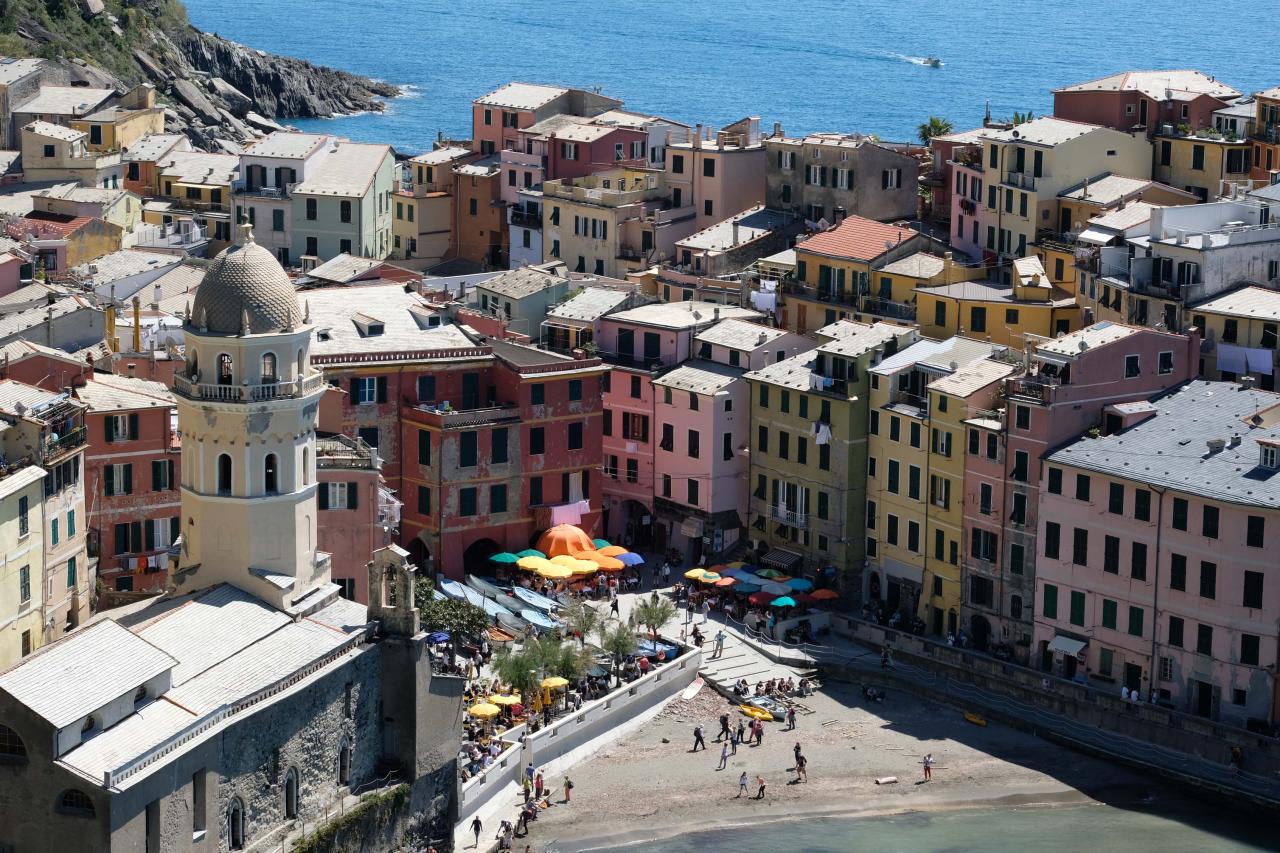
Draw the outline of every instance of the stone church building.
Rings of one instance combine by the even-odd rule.
[[[0,852],[48,851],[188,851],[277,850],[288,833],[325,815],[342,797],[392,778],[412,785],[398,828],[440,837],[451,833],[462,688],[459,678],[433,677],[412,597],[413,567],[394,545],[370,556],[370,607],[342,598],[330,575],[329,555],[317,550],[316,419],[325,382],[309,362],[311,327],[285,271],[244,225],[240,239],[210,264],[185,325],[188,365],[175,382],[182,442],[181,535],[166,595],[107,613],[0,673]]]

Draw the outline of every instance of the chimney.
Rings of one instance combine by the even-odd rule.
[[[1226,444],[1225,440],[1220,438],[1207,439],[1208,454],[1212,455],[1223,450]]]
[[[1237,447],[1241,444],[1242,440],[1241,436],[1237,433],[1233,433],[1230,438],[1228,444],[1229,447],[1233,448]]]
[[[718,322],[720,318],[720,308],[718,304],[713,310],[713,320]]]
[[[155,284],[153,291],[153,298],[151,304],[151,308],[154,310],[158,310],[162,297],[162,293],[163,293],[161,285]]]
[[[783,132],[782,127],[780,122],[774,121],[773,136],[775,139],[779,139],[783,138]]]
[[[701,144],[703,135],[703,125],[697,122],[692,142],[692,148],[696,150],[701,148]]]
[[[739,222],[736,218],[732,223],[732,235],[731,246],[737,246],[739,243]]]
[[[1238,382],[1240,390],[1251,390],[1254,386],[1256,380],[1254,376],[1250,375],[1244,375],[1239,378]]]
[[[127,376],[130,378],[136,378],[136,370],[137,366],[135,362],[130,362],[126,364]]]

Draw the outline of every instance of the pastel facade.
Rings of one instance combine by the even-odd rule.
[[[1029,335],[1048,337],[1073,331],[1080,326],[1081,313],[1073,296],[1050,283],[1036,256],[1014,260],[1012,285],[989,281],[973,281],[916,289],[916,318],[925,336],[937,339],[960,335],[983,339],[999,345],[1022,349]]]
[[[396,189],[392,258],[406,261],[415,268],[431,266],[448,258],[453,249],[455,209],[453,163],[475,158],[467,148],[447,145],[410,159]]]
[[[835,222],[846,214],[882,221],[915,219],[918,215],[920,162],[909,147],[881,143],[858,134],[817,133],[798,138],[785,138],[776,129],[774,135],[764,140],[767,158],[766,203],[770,208],[792,212],[808,220]]]
[[[43,557],[45,529],[42,498],[45,471],[37,465],[15,466],[0,482],[0,534],[8,558],[0,572],[3,582],[0,586],[0,665],[7,668],[44,644],[43,591]]]
[[[23,173],[26,180],[34,182],[47,181],[75,181],[86,187],[118,188],[122,185],[123,173],[120,153],[100,153],[88,148],[86,132],[37,120],[21,128],[21,149],[23,153]]]
[[[1278,331],[1280,327],[1280,293],[1270,288],[1251,285],[1226,293],[1195,306],[1191,313],[1191,321],[1205,340],[1214,342],[1201,353],[1199,375],[1212,380],[1233,381],[1243,376],[1252,376],[1263,390],[1276,390],[1276,373],[1280,368],[1276,354],[1280,346]]]
[[[1228,137],[1215,130],[1206,130],[1185,134],[1175,129],[1164,129],[1153,138],[1154,153],[1153,176],[1156,180],[1194,194],[1202,202],[1231,195],[1234,185],[1249,186],[1254,146],[1248,140]]]
[[[1253,143],[1253,153],[1251,171],[1251,178],[1256,182],[1268,185],[1280,183],[1280,87],[1274,87],[1254,94],[1254,101],[1256,112],[1252,122],[1250,137]]]
[[[255,239],[274,254],[279,262],[287,268],[297,261],[294,249],[292,197],[294,189],[316,171],[338,143],[325,135],[276,132],[250,145],[240,156],[240,178],[233,186],[236,222],[244,218],[255,227]]]
[[[560,114],[591,117],[623,106],[621,101],[585,90],[513,81],[473,101],[472,112],[472,149],[488,157],[509,149],[520,150],[523,146],[517,145],[521,130],[552,116]]]
[[[723,219],[766,201],[766,184],[767,158],[757,116],[742,119],[714,133],[698,124],[689,141],[667,145],[666,182],[669,188],[672,207],[678,209],[691,204],[694,209],[694,230],[701,230]]]
[[[1059,118],[1096,124],[1126,132],[1141,131],[1153,136],[1164,125],[1188,124],[1194,129],[1212,126],[1213,113],[1238,98],[1241,93],[1208,75],[1194,70],[1124,71],[1123,72],[1054,90],[1054,115]]]
[[[392,251],[392,196],[396,174],[394,157],[390,146],[345,142],[338,142],[314,169],[308,171],[291,192],[292,240],[291,258],[311,257],[323,262],[343,253],[378,259],[386,258]]]

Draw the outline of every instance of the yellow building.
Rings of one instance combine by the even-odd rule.
[[[1050,284],[1037,257],[1031,256],[1013,261],[1013,282],[1008,284],[992,281],[974,281],[939,287],[917,289],[917,320],[924,336],[940,340],[960,335],[1021,349],[1028,334],[1048,337],[1077,330],[1081,324],[1081,311],[1072,295]]]
[[[406,265],[417,269],[433,265],[449,257],[454,211],[452,164],[475,155],[468,148],[447,146],[410,159],[393,197],[392,259],[415,262]]]
[[[0,669],[4,669],[43,644],[43,631],[44,523],[42,509],[42,487],[45,471],[37,466],[29,465],[0,479],[0,543],[6,558],[0,569]]]
[[[91,151],[118,153],[149,134],[162,134],[165,128],[164,109],[156,106],[154,86],[143,85],[134,89],[115,106],[104,108],[83,117],[70,119],[71,128],[86,133],[88,146]]]
[[[966,544],[963,538],[966,419],[990,414],[997,406],[996,397],[1004,379],[1016,372],[1016,364],[983,358],[927,385],[929,404],[929,444],[926,464],[928,473],[928,502],[925,515],[925,543],[923,589],[918,615],[935,635],[957,631],[963,599],[961,553]]]
[[[814,235],[795,246],[794,277],[782,281],[781,326],[802,334],[844,319],[859,319],[862,313],[863,298],[870,293],[873,267],[882,267],[910,257],[930,247],[932,241],[917,231],[850,215],[832,229]],[[893,305],[877,305],[883,312],[895,308],[900,315],[907,313],[904,302]],[[881,314],[864,318],[869,321],[888,316]]]
[[[231,204],[232,185],[239,177],[239,157],[235,155],[215,154],[193,151],[168,153],[157,165],[158,198],[144,204],[143,220],[150,224],[169,225],[182,221],[189,221],[201,228],[210,241],[207,253],[214,254],[227,247],[232,239]]]
[[[86,187],[119,188],[123,183],[123,168],[120,153],[98,153],[87,148],[85,132],[43,121],[34,121],[21,128],[21,145],[24,179],[31,182],[75,181]]]
[[[920,341],[871,367],[867,471],[867,600],[890,611],[898,611],[908,618],[920,615],[935,619],[930,608],[943,602],[958,609],[959,544],[955,544],[955,563],[951,563],[951,542],[960,543],[958,517],[948,514],[944,526],[931,525],[933,504],[930,500],[931,452],[936,401],[931,399],[931,384],[989,358],[999,348],[981,341],[956,336],[945,341]],[[941,485],[954,479],[954,468],[964,462],[959,458],[934,485],[940,490],[951,489],[948,510],[955,504],[957,513],[962,489],[958,484]],[[938,457],[953,458],[963,453],[957,437],[945,441],[939,433]],[[929,555],[935,552],[937,529],[942,531],[943,570]],[[955,431],[952,420],[945,420],[939,429]],[[949,591],[945,578],[956,579]]]
[[[959,283],[983,277],[986,271],[982,264],[961,265],[955,262],[950,251],[941,255],[919,252],[898,260],[873,266],[870,273],[869,288],[859,301],[860,313],[872,317],[897,321],[916,322],[916,289]]]
[[[1276,373],[1280,366],[1280,293],[1257,286],[1246,286],[1214,298],[1190,309],[1193,325],[1200,329],[1208,345],[1201,350],[1200,374],[1204,379],[1233,381],[1244,374],[1254,376],[1260,387],[1266,390],[1277,390]]]
[[[1042,233],[1054,234],[1059,226],[1058,193],[1085,180],[1109,173],[1144,179],[1151,176],[1151,145],[1144,135],[1127,133],[1089,124],[1045,116],[1004,130],[989,129],[982,135],[985,188],[983,248],[1003,256],[1025,257]]]
[[[1227,191],[1224,184],[1249,183],[1253,145],[1248,139],[1230,139],[1214,130],[1202,130],[1186,136],[1175,128],[1170,128],[1155,137],[1153,176],[1159,181],[1194,194],[1202,202],[1216,199]]]

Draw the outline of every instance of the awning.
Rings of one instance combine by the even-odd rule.
[[[1052,652],[1061,653],[1066,656],[1071,657],[1076,657],[1086,646],[1087,642],[1068,637],[1061,635],[1055,635],[1054,639],[1050,642],[1048,649]]]
[[[803,555],[789,550],[774,548],[766,554],[762,562],[765,567],[772,568],[785,572],[797,564],[803,559]]]
[[[1099,245],[1105,245],[1117,236],[1116,232],[1110,230],[1092,227],[1088,227],[1076,237],[1079,242],[1093,243]]]
[[[679,528],[680,532],[685,536],[689,538],[700,538],[703,534],[703,522],[700,518],[688,517],[681,522]]]

